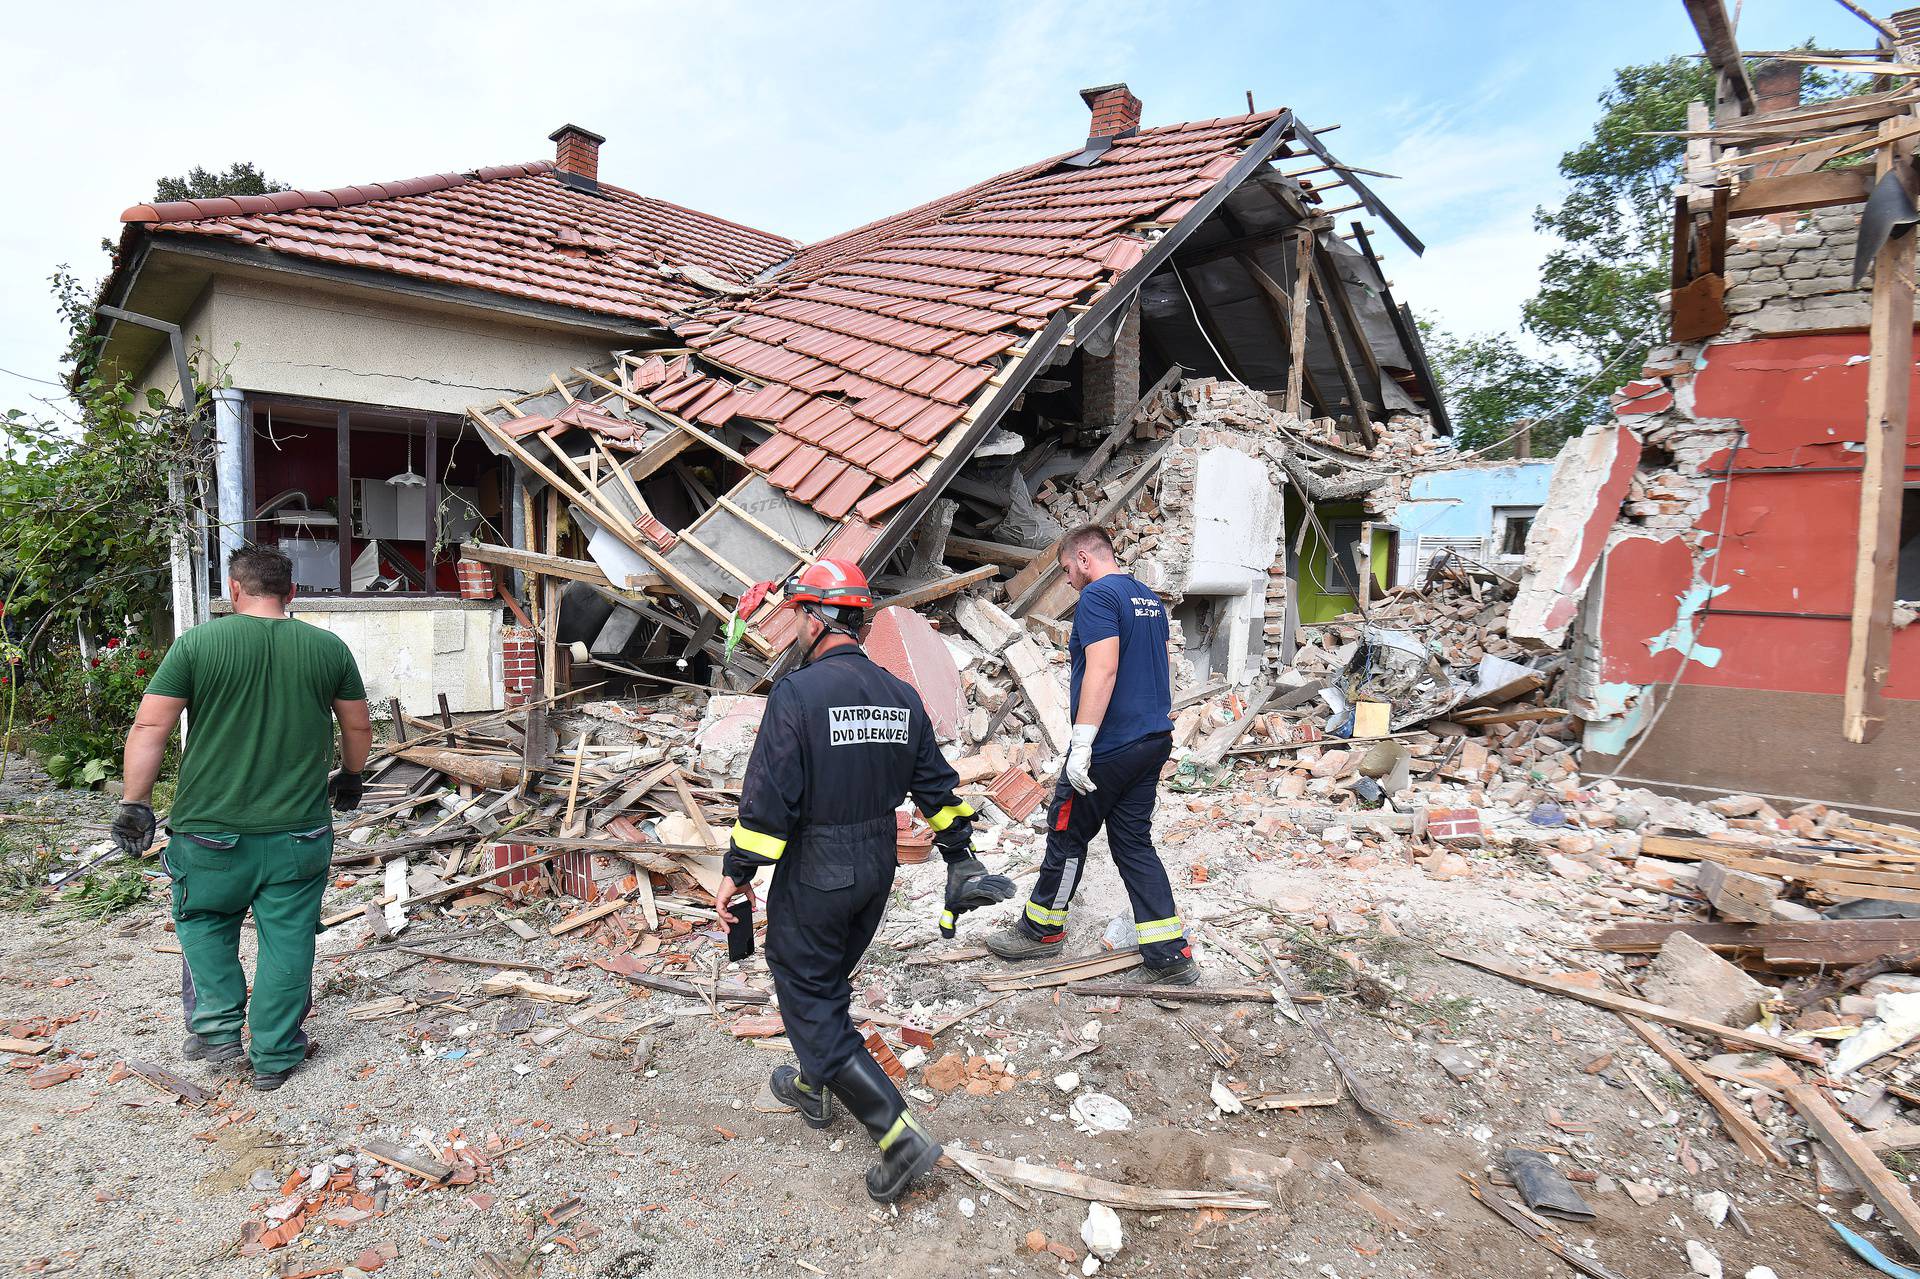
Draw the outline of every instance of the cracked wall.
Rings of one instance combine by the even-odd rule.
[[[555,368],[604,364],[607,350],[622,341],[609,331],[573,330],[509,321],[478,310],[416,306],[395,297],[322,288],[290,278],[223,274],[216,276],[182,325],[192,346],[206,350],[238,389],[454,414],[541,386]],[[175,388],[170,359],[163,346],[140,387]]]

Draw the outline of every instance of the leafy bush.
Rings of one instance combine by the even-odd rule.
[[[140,646],[137,639],[116,637],[108,639],[94,658],[85,658],[76,645],[55,649],[23,679],[18,691],[17,721],[27,744],[56,782],[66,785],[90,788],[119,773],[122,748],[145,688],[165,652]],[[16,662],[2,678],[12,678],[27,668]]]

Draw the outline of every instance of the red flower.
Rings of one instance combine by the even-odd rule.
[[[112,638],[105,642],[104,647],[109,650],[115,649],[119,647],[121,643],[120,638]]]
[[[143,677],[147,675],[147,671],[144,667],[136,669],[136,676]]]
[[[91,660],[90,666],[96,668],[101,665],[101,658],[96,657]]]
[[[150,655],[148,650],[143,649],[138,651],[137,655],[140,659],[144,660],[148,659]]]

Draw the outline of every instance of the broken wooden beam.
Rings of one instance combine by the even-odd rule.
[[[1623,1013],[1621,1019],[1673,1069],[1685,1079],[1715,1111],[1736,1146],[1754,1163],[1785,1165],[1789,1162],[1740,1104],[1734,1101],[1696,1064],[1672,1045],[1660,1031],[1639,1017]]]
[[[1550,978],[1529,973],[1486,956],[1471,955],[1436,948],[1436,953],[1455,962],[1474,967],[1531,988],[1564,996],[1612,1011],[1628,1013],[1709,1038],[1713,1038],[1817,1065],[1824,1061],[1824,1054],[1818,1048],[1797,1044],[1765,1034],[1719,1024],[1643,1000],[1603,990],[1573,986]]]
[[[1702,862],[1696,885],[1717,912],[1731,919],[1751,923],[1767,923],[1773,919],[1772,907],[1782,891],[1783,885],[1780,880],[1728,868],[1716,862]]]
[[[1785,1089],[1788,1101],[1807,1123],[1813,1134],[1844,1169],[1911,1249],[1920,1256],[1920,1213],[1907,1189],[1835,1110],[1816,1086],[1798,1083]]]
[[[444,1184],[453,1176],[455,1169],[430,1157],[414,1153],[394,1143],[376,1139],[364,1139],[357,1143],[358,1149],[381,1163],[419,1177],[434,1185]]]

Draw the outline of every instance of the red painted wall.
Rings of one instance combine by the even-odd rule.
[[[1859,474],[1805,472],[1733,476],[1717,484],[1697,524],[1714,546],[1725,514],[1724,546],[1701,573],[1725,589],[1711,601],[1718,608],[1843,615],[1849,612],[1859,517]],[[1732,467],[1858,468],[1865,429],[1868,335],[1858,333],[1779,337],[1707,348],[1706,366],[1694,376],[1694,417],[1738,419],[1748,433]],[[1723,650],[1717,667],[1690,663],[1682,680],[1697,685],[1842,694],[1849,633],[1846,620],[1709,615],[1699,623],[1698,644]],[[1672,652],[1650,654],[1647,641],[1674,625],[1678,599],[1694,584],[1689,551],[1677,540],[1629,539],[1608,552],[1601,630],[1605,679],[1646,684],[1670,679],[1678,659]],[[1887,694],[1920,700],[1920,628],[1919,624],[1894,634]],[[1907,463],[1920,466],[1920,431],[1911,417]],[[1709,460],[1710,472],[1728,468],[1725,452]],[[1915,369],[1913,404],[1920,411],[1920,369]]]

